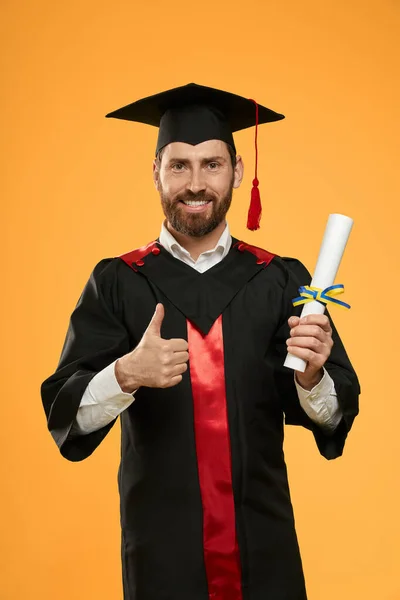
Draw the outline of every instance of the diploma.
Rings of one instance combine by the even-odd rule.
[[[329,216],[323,240],[311,284],[311,286],[323,289],[333,285],[352,227],[353,221],[351,218],[340,214],[331,214]],[[310,314],[323,314],[325,310],[325,304],[315,300],[305,304],[300,317],[304,317]],[[307,365],[306,361],[288,353],[285,361],[284,366],[301,372],[305,371]]]

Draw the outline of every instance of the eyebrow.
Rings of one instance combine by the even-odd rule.
[[[201,164],[206,164],[206,163],[219,161],[221,162],[225,162],[228,160],[224,157],[220,156],[214,156],[210,157],[204,158],[201,160]],[[169,165],[173,163],[175,163],[190,164],[191,160],[177,157],[169,159],[168,163]]]

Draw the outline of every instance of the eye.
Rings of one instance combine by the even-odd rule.
[[[181,171],[182,171],[184,167],[183,163],[176,163],[171,166],[172,170]]]
[[[219,164],[219,163],[213,161],[213,162],[208,163],[208,167],[212,168],[210,169],[212,170],[216,170],[218,168]]]

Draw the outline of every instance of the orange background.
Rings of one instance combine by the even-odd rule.
[[[1,111],[1,191],[3,222],[2,283],[2,433],[0,598],[6,600],[121,599],[119,510],[116,478],[119,456],[119,424],[90,458],[76,465],[61,458],[47,430],[39,393],[40,383],[56,369],[70,315],[94,265],[103,257],[118,255],[156,238],[163,217],[150,176],[157,131],[144,125],[104,119],[105,113],[144,96],[192,81],[242,94],[287,115],[285,121],[259,127],[260,187],[264,208],[261,231],[250,233],[245,227],[254,163],[252,129],[234,136],[245,163],[245,179],[235,196],[228,220],[235,236],[280,254],[297,256],[313,271],[328,213],[341,212],[354,218],[355,224],[337,280],[346,284],[345,299],[353,306],[351,311],[334,310],[335,320],[362,384],[361,412],[350,435],[342,458],[329,462],[320,457],[309,432],[288,427],[285,445],[293,501],[310,600],[399,600],[399,491],[400,416],[398,388],[399,203],[399,42],[400,4],[399,0],[219,1],[215,3],[71,0],[67,2],[1,0],[0,13],[2,77]]]

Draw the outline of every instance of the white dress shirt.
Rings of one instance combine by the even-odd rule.
[[[89,383],[82,397],[75,421],[71,430],[71,434],[87,434],[103,427],[113,420],[135,400],[134,394],[137,390],[132,393],[123,392],[115,376],[115,361],[96,374]],[[324,367],[324,375],[320,382],[310,391],[303,389],[294,378],[300,404],[310,419],[329,432],[333,431],[341,420],[342,414],[338,402],[333,380]],[[230,250],[232,240],[228,224],[226,226],[215,248],[202,253],[195,261],[186,249],[179,245],[163,223],[159,239],[162,246],[176,258],[191,266],[202,273],[222,260]]]

